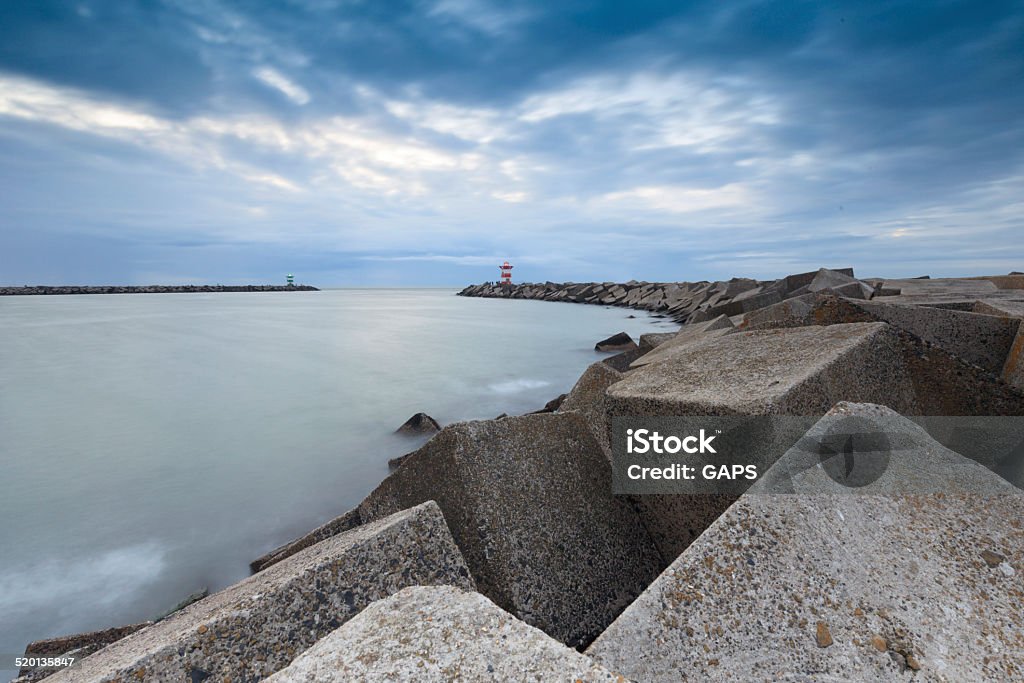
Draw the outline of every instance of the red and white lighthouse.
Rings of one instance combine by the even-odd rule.
[[[511,279],[512,275],[511,273],[513,266],[508,263],[506,260],[500,267],[501,275],[500,284],[505,285],[511,285],[512,281]]]

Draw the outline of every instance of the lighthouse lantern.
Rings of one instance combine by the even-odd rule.
[[[512,278],[511,271],[513,267],[508,261],[505,261],[499,268],[501,272],[501,276],[500,283],[503,285],[512,285],[511,276]]]

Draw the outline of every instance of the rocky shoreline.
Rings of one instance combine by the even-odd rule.
[[[157,285],[135,286],[40,286],[0,287],[0,296],[33,295],[68,295],[91,294],[142,294],[167,293],[247,292],[320,291],[316,287],[305,285]]]
[[[543,412],[447,425],[398,462],[395,470],[355,508],[253,562],[251,577],[114,641],[106,630],[102,648],[48,681],[178,680],[245,681],[451,680],[723,681],[795,678],[840,680],[1014,680],[1024,677],[1024,606],[1019,583],[1024,564],[1024,466],[1018,453],[955,447],[957,436],[929,433],[905,416],[1024,416],[1024,275],[939,279],[856,280],[852,270],[821,270],[765,282],[741,278],[715,283],[674,283],[473,285],[459,294],[627,306],[667,314],[683,323],[677,332],[605,339],[597,345],[620,352],[592,363],[565,398]],[[901,445],[889,472],[857,495],[805,465],[797,448],[784,452],[752,489],[740,495],[613,495],[610,441],[612,418],[667,415],[808,416],[816,422],[806,436],[812,439],[851,417],[879,422]],[[20,681],[38,680],[44,672],[24,671]],[[425,414],[412,422],[434,428]],[[88,637],[65,640],[85,648]]]

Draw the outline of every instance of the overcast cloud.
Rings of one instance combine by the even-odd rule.
[[[495,278],[499,261],[511,260],[518,278],[530,280],[718,279],[737,275],[773,277],[822,265],[855,266],[859,275],[963,275],[1024,269],[1024,2],[651,2],[643,3],[436,1],[431,2],[295,0],[268,3],[170,0],[142,3],[81,1],[0,4],[0,280],[1,284],[237,282],[281,281],[286,271],[317,285],[458,285]]]

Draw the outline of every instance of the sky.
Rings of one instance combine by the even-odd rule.
[[[282,282],[286,273],[318,286],[455,286],[496,279],[500,262],[510,260],[516,281],[667,281],[779,276],[824,267],[853,266],[859,276],[955,276],[1024,270],[1024,3],[993,0],[898,2],[628,2],[441,0],[349,0],[48,2],[0,2],[0,284],[145,284]]]

